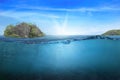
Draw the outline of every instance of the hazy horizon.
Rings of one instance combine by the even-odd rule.
[[[8,24],[15,24],[23,22],[26,22],[36,24],[45,34],[50,35],[98,35],[103,33],[109,30],[114,29],[120,29],[120,1],[118,0],[83,0],[56,0],[52,1],[46,0],[16,0],[1,0],[0,3],[0,35],[3,35],[4,30]]]

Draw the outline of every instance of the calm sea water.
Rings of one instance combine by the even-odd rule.
[[[28,39],[17,39],[1,38],[0,45],[0,80],[120,80],[120,40],[99,39],[79,40],[82,38],[86,36],[78,36],[72,37],[74,36],[70,37],[48,37],[39,39],[37,38],[32,40]],[[72,40],[75,39],[80,39],[76,41]]]

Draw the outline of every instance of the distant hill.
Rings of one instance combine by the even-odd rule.
[[[106,32],[101,35],[120,35],[120,30],[110,30]]]
[[[8,25],[5,30],[4,32],[4,36],[9,37],[22,38],[31,38],[44,36],[44,34],[36,25],[32,24],[29,24],[24,22],[22,23],[21,23],[15,26],[13,25]]]

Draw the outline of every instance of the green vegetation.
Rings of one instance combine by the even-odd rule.
[[[7,36],[9,36],[13,34],[12,29],[14,26],[12,25],[8,25],[5,31],[4,30],[4,35]]]
[[[37,29],[36,25],[30,25],[31,31],[30,29],[29,37],[31,38],[35,36],[44,36],[43,32],[42,34],[39,34],[39,30]]]
[[[4,32],[4,36],[9,37],[22,38],[29,38],[40,37],[45,35],[36,25],[23,22],[24,23],[21,23],[15,26],[11,25],[8,25],[5,30]]]
[[[110,30],[108,31],[101,35],[120,35],[120,30]]]

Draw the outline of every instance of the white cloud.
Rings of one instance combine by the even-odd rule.
[[[59,16],[51,14],[45,13],[47,14],[37,12],[25,11],[27,12],[17,11],[2,11],[0,14],[2,16],[6,16],[15,18],[20,19],[24,17],[36,16],[40,16],[50,18],[61,18]]]
[[[17,5],[15,5],[11,7],[14,7],[12,8],[19,9],[24,9],[33,10],[37,10],[50,11],[62,11],[75,12],[84,12],[88,11],[95,12],[108,11],[120,11],[120,8],[118,7],[111,6],[107,6],[93,7],[87,7],[73,8],[69,9],[71,8],[55,8],[45,7],[33,6],[25,5],[21,6]]]

